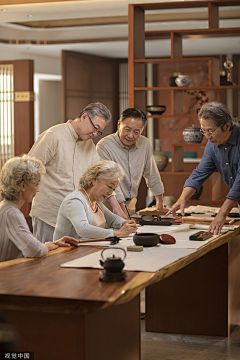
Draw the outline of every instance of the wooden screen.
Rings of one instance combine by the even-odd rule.
[[[112,114],[113,120],[104,130],[103,137],[115,131],[118,118],[119,118],[119,61],[114,59],[68,51],[62,51],[62,82],[63,90],[62,94],[63,98],[63,123],[69,119],[75,119],[82,109],[88,104],[92,102],[101,102],[109,108]],[[99,141],[100,137],[95,140]]]
[[[14,156],[14,96],[13,75],[13,64],[7,64],[5,65],[0,65],[0,169],[4,164],[7,160]]]
[[[2,150],[1,162],[4,157],[4,162],[9,158],[13,156],[17,156],[28,152],[33,144],[34,140],[34,106],[33,83],[33,60],[17,60],[15,61],[0,61],[0,66],[3,70],[0,80],[2,79],[3,83],[1,86],[0,94],[1,118],[4,118],[4,132],[2,127],[1,130],[1,134],[5,134],[4,147]],[[27,203],[21,209],[25,216],[28,216],[31,204]],[[9,86],[11,90],[6,90],[6,82],[10,82]],[[11,115],[11,120],[6,121],[6,119]],[[5,70],[7,66],[9,70]]]

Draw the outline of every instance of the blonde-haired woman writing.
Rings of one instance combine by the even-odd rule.
[[[39,184],[41,176],[45,173],[45,169],[41,161],[27,155],[20,157],[14,157],[7,161],[0,172],[0,193],[1,197],[0,208],[0,262],[21,257],[40,257],[46,255],[48,251],[56,249],[59,246],[67,246],[74,245],[78,246],[78,241],[69,237],[65,237],[54,243],[53,242],[44,244],[40,243],[31,233],[23,214],[20,210],[25,202],[31,202],[36,194],[39,190]]]
[[[80,180],[79,185],[79,189],[66,196],[61,205],[58,213],[57,222],[53,238],[56,240],[65,235],[73,236],[75,238],[105,238],[113,236],[125,237],[136,231],[136,223],[132,220],[126,220],[114,214],[101,203],[110,196],[117,186],[124,175],[122,167],[118,164],[112,161],[105,160],[96,163],[89,167]]]

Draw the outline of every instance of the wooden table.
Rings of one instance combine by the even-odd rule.
[[[59,268],[60,264],[84,256],[100,249],[89,246],[62,248],[52,251],[49,255],[39,259],[21,259],[0,263],[0,309],[15,326],[19,335],[18,344],[18,351],[34,351],[34,360],[59,360],[63,359],[80,360],[137,360],[141,359],[140,348],[140,307],[139,294],[142,289],[150,286],[147,290],[147,330],[154,331],[151,327],[153,314],[158,315],[155,308],[169,305],[165,303],[167,294],[163,293],[153,301],[153,294],[159,286],[178,274],[214,253],[216,257],[223,256],[214,263],[222,263],[221,273],[217,266],[213,277],[218,279],[219,291],[223,288],[221,294],[227,303],[227,295],[233,306],[237,310],[240,302],[239,285],[235,286],[240,274],[239,267],[239,236],[239,228],[211,242],[192,254],[154,273],[134,272],[127,272],[127,281],[116,283],[103,283],[98,280],[99,270],[91,269]],[[184,313],[190,304],[197,300],[195,295],[180,309],[176,298],[171,296],[178,288],[167,288],[172,305],[166,315],[168,322],[173,325],[169,319],[178,311]],[[216,299],[214,292],[208,285],[209,296],[203,307],[213,309],[212,303],[213,299],[218,313],[225,311],[226,306],[222,309],[222,301]],[[197,282],[200,275],[204,273],[203,283],[208,282],[204,269],[198,271],[197,277],[193,276],[194,287],[189,284],[192,296],[198,286]],[[227,290],[228,272],[235,275],[235,281]],[[225,314],[226,319],[233,321],[233,311],[230,315]],[[226,252],[229,248],[230,264],[226,260]],[[197,301],[195,309],[198,310],[199,303]],[[179,317],[175,317],[175,322],[179,322]]]
[[[214,240],[201,248],[195,253],[182,260],[185,265],[180,268],[169,276],[161,281],[154,284],[146,289],[146,331],[165,333],[186,334],[220,336],[228,336],[236,326],[240,324],[240,238],[239,229],[231,234],[230,232]]]
[[[40,259],[21,259],[0,263],[0,308],[8,319],[16,328],[19,336],[17,347],[18,351],[34,352],[34,360],[83,360],[121,360],[125,359],[140,360],[140,306],[139,293],[147,281],[151,278],[152,274],[142,274],[135,272],[128,272],[126,281],[111,284],[98,281],[99,270],[90,269],[62,268],[58,266],[64,262],[70,261],[100,249],[99,247],[81,246],[77,248],[61,248]]]

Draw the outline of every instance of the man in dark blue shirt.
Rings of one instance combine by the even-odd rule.
[[[176,210],[180,209],[182,215],[184,215],[184,209],[186,201],[196,192],[198,192],[200,187],[211,174],[218,171],[225,183],[229,189],[227,196],[216,217],[212,222],[208,230],[215,234],[220,234],[223,225],[229,212],[235,206],[240,202],[240,127],[234,124],[228,109],[221,102],[211,102],[203,105],[198,115],[202,133],[207,137],[208,141],[201,161],[197,167],[186,181],[181,196],[166,215],[172,212],[175,214]]]

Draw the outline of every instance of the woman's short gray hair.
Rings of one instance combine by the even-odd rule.
[[[113,161],[107,160],[102,160],[95,163],[91,166],[87,168],[86,172],[85,172],[80,180],[79,184],[80,188],[84,188],[85,189],[89,188],[93,185],[91,181],[95,178],[99,180],[99,181],[104,180],[114,181],[118,181],[122,180],[124,176],[124,172],[121,166]]]
[[[45,168],[42,162],[35,157],[31,157],[27,155],[24,155],[20,157],[14,157],[8,160],[4,165],[1,170],[0,175],[0,193],[2,199],[11,200],[19,200],[20,186],[21,182],[23,181],[27,184],[34,182],[38,178],[45,173]]]
[[[103,104],[99,102],[95,102],[97,103],[91,103],[86,106],[80,113],[78,116],[78,118],[82,118],[80,117],[85,113],[89,114],[90,118],[92,119],[97,116],[102,117],[105,119],[106,123],[109,123],[111,120],[112,116],[110,110]]]

